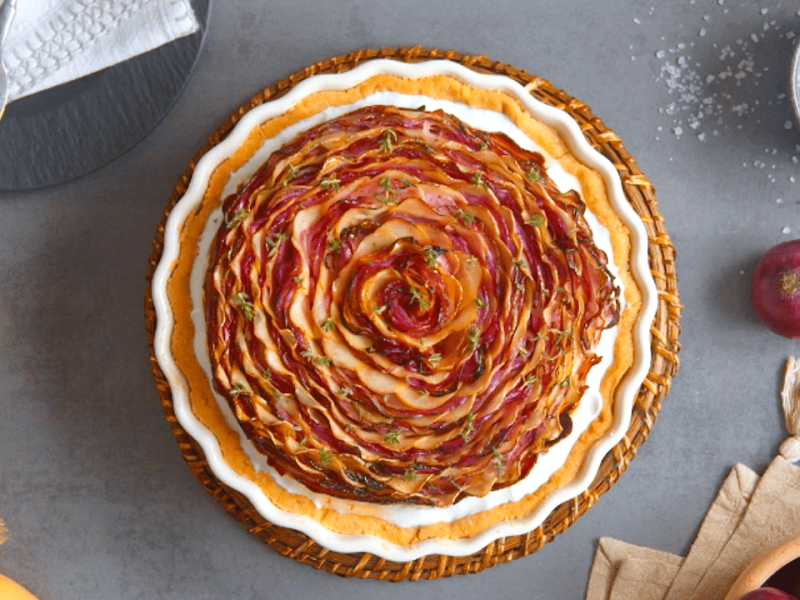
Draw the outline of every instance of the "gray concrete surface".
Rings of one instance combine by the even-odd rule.
[[[501,0],[494,2],[363,0],[340,2],[219,0],[213,4],[207,40],[194,76],[173,110],[148,138],[114,163],[75,182],[35,192],[0,194],[0,512],[12,534],[0,550],[0,572],[25,584],[43,600],[319,598],[376,600],[413,598],[582,599],[598,539],[604,535],[684,555],[722,479],[737,461],[760,471],[769,463],[784,435],[777,395],[785,357],[800,352],[798,343],[780,338],[758,323],[749,308],[749,278],[756,260],[769,246],[800,236],[800,135],[786,95],[790,56],[800,30],[799,3],[786,0],[579,1]],[[576,524],[535,555],[473,575],[437,581],[395,584],[341,579],[283,558],[245,531],[212,500],[191,475],[166,424],[150,374],[143,313],[145,274],[155,228],[178,176],[214,129],[258,90],[314,62],[360,48],[417,44],[482,54],[540,75],[583,101],[619,135],[657,189],[661,209],[678,252],[680,289],[683,301],[682,366],[651,435],[619,482]]]

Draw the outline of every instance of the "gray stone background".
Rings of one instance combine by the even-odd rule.
[[[767,248],[800,235],[800,139],[787,93],[791,55],[800,29],[797,0],[611,0],[606,2],[519,0],[488,2],[369,0],[341,2],[223,0],[213,3],[206,42],[193,77],[175,107],[148,138],[109,166],[76,181],[32,193],[0,193],[0,512],[12,533],[0,550],[0,572],[25,584],[43,600],[273,598],[403,599],[408,598],[583,598],[598,537],[607,536],[684,555],[723,478],[737,461],[761,472],[784,436],[778,394],[785,357],[800,351],[798,343],[778,337],[757,322],[749,306],[749,279],[755,262]],[[177,178],[209,135],[255,92],[315,62],[361,48],[417,44],[483,55],[542,76],[587,104],[619,135],[655,188],[678,256],[679,285],[683,303],[681,368],[650,437],[620,481],[570,528],[535,555],[473,575],[428,582],[392,584],[342,579],[279,556],[230,518],[190,475],[163,415],[150,371],[143,313],[145,275],[155,229]]]

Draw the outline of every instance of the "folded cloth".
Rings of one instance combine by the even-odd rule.
[[[18,0],[14,19],[2,51],[2,58],[9,72],[9,97],[10,101],[86,76],[197,31],[198,24],[189,0]]]
[[[586,600],[626,600],[633,598],[644,600],[722,600],[745,568],[765,551],[800,533],[800,469],[789,462],[800,458],[800,360],[790,359],[787,364],[783,395],[783,403],[787,429],[793,435],[781,445],[780,452],[761,477],[743,465],[736,465],[725,480],[701,525],[697,537],[686,558],[606,538],[600,540],[593,564],[587,589]]]

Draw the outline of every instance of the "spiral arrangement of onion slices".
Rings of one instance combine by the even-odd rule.
[[[593,351],[603,330],[617,324],[620,293],[584,217],[585,206],[576,191],[561,193],[547,175],[542,155],[522,149],[504,134],[478,131],[445,112],[374,106],[354,111],[306,131],[273,154],[245,187],[226,199],[206,281],[207,328],[215,389],[228,400],[244,432],[273,468],[317,492],[353,500],[447,506],[468,495],[481,496],[519,481],[529,473],[540,453],[570,432],[570,416],[585,390],[587,373],[600,359]]]

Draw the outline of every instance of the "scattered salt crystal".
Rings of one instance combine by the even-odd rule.
[[[784,234],[788,234],[791,233],[791,229],[787,226],[782,229],[782,233]]]
[[[758,43],[759,39],[757,35],[758,34],[752,33],[754,34],[751,34],[750,38],[754,43]]]
[[[740,275],[744,275],[745,273],[745,271],[744,270],[740,270],[739,273]],[[723,0],[719,0],[721,1]]]
[[[800,161],[799,161],[797,156],[793,156],[792,158],[792,162],[796,164]]]
[[[703,141],[705,141],[705,133],[701,133],[697,135],[697,139],[702,142]]]
[[[633,18],[633,22],[638,25],[641,21],[637,18]]]
[[[715,80],[715,76],[713,74],[709,74],[706,78],[706,83],[710,83],[714,81]]]
[[[794,176],[790,176],[789,179],[790,182],[794,183],[796,180]]]
[[[704,37],[706,34],[706,30],[703,28],[702,27],[699,31],[699,35],[700,37]]]
[[[788,130],[792,129],[793,125],[791,121],[789,120],[787,120],[784,124],[784,129]]]
[[[676,137],[680,137],[680,136],[683,132],[682,127],[678,126],[677,126],[673,128],[673,131],[676,136]]]
[[[660,59],[665,57],[665,53],[663,50],[659,50],[656,54],[655,56]]]
[[[724,0],[718,0],[718,4],[721,6],[724,5]]]
[[[781,198],[777,198],[776,201],[777,204],[783,204],[784,202],[785,201]]]
[[[762,15],[766,15],[768,12],[768,8],[762,8],[760,12]]]

